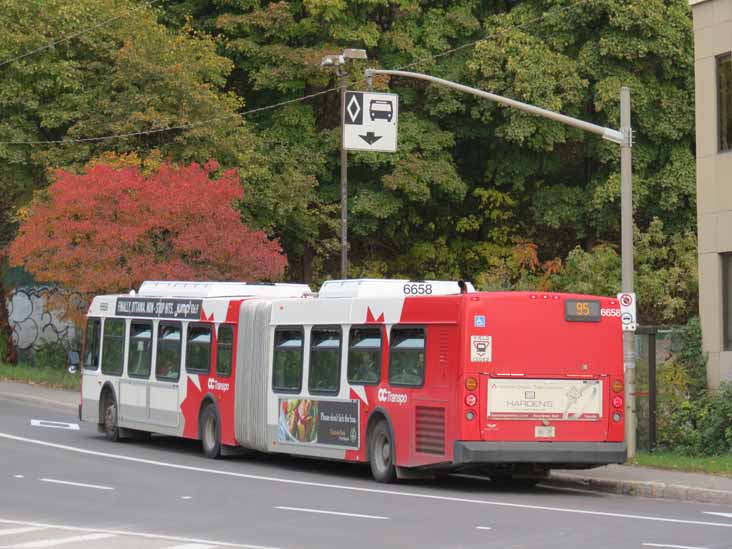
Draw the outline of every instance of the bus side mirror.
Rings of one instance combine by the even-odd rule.
[[[68,371],[71,375],[77,373],[80,363],[80,359],[78,351],[69,351],[67,355]]]

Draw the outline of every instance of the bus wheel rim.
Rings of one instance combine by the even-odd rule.
[[[387,469],[390,465],[391,457],[391,449],[390,442],[385,434],[381,434],[377,440],[377,449],[376,456],[379,468],[379,469],[383,470]]]
[[[115,424],[116,408],[114,403],[110,403],[106,408],[105,419],[105,427],[108,432],[112,432],[115,428]]]
[[[215,444],[215,418],[210,415],[207,419],[204,431],[205,435],[204,437],[206,444],[207,448],[212,448]]]

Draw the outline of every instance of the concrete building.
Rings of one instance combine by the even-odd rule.
[[[703,337],[703,348],[708,354],[708,383],[711,388],[717,388],[721,382],[732,381],[732,0],[689,0],[693,13],[695,53],[696,134],[697,164],[697,197],[700,309]]]

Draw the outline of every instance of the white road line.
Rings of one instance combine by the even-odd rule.
[[[14,477],[15,478],[21,479],[24,478],[24,475],[20,474],[17,474],[13,475]]]
[[[8,547],[19,548],[36,548],[51,547],[70,543],[92,541],[111,538],[116,536],[114,534],[102,533],[97,533],[63,538],[59,538],[40,540],[8,546]]]
[[[77,423],[70,423],[54,421],[32,419],[30,422],[31,426],[43,427],[60,429],[73,430],[79,430],[80,428]]]
[[[598,516],[668,523],[732,528],[732,523],[723,523],[653,516],[629,514],[545,506],[466,498],[375,488],[360,487],[265,476],[170,463],[148,459],[96,451],[8,434],[0,432],[0,438],[64,450],[77,453],[136,463],[140,463],[173,469],[198,472],[229,477],[277,483],[365,493],[379,494],[430,500],[462,503],[519,509],[568,513],[591,516]]]
[[[216,549],[217,545],[203,545],[199,543],[186,543],[182,545],[171,545],[170,547],[166,547],[166,549]]]
[[[474,527],[478,530],[492,530],[492,527],[480,526],[479,526]]]
[[[704,514],[713,515],[719,516],[727,518],[732,518],[732,513],[714,512],[703,511]]]
[[[244,549],[279,549],[275,547],[207,540],[141,532],[83,527],[76,527],[64,525],[33,522],[3,519],[0,519],[0,524],[4,524],[30,526],[34,526],[42,528],[50,528],[76,532],[104,533],[116,536],[127,536],[187,543],[197,543],[205,545],[212,545],[216,547],[232,547]]]
[[[13,535],[30,532],[44,529],[40,527],[20,527],[18,528],[12,528],[0,529],[0,536],[9,535]]]
[[[388,520],[391,518],[389,517],[361,514],[340,512],[303,508],[280,506],[274,507],[276,509],[311,513],[332,515],[352,517],[359,518],[376,519],[381,520]]]
[[[38,479],[42,482],[44,482],[65,485],[77,486],[78,487],[88,488],[102,490],[115,490],[115,488],[113,487],[99,485],[80,483],[74,482],[55,479],[45,478]]]
[[[642,547],[664,547],[667,549],[708,549],[705,547],[693,547],[690,545],[668,545],[661,543],[644,543]]]

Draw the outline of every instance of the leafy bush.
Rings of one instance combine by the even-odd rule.
[[[706,358],[701,349],[701,329],[698,319],[694,318],[680,331],[678,349],[674,349],[674,359],[665,365],[660,375],[659,384],[664,390],[659,396],[658,425],[658,441],[660,446],[691,456],[714,455],[732,452],[732,385],[723,386],[717,391],[708,391],[706,387]]]
[[[41,368],[60,369],[66,368],[67,364],[67,358],[68,348],[66,343],[59,341],[49,341],[43,343],[33,351],[32,362],[33,366]]]

